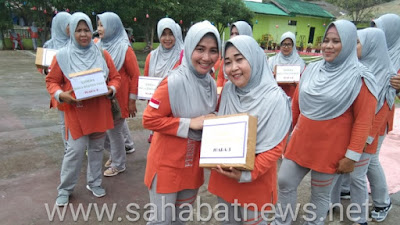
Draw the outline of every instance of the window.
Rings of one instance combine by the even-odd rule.
[[[289,20],[288,23],[288,25],[292,26],[296,26],[297,25],[297,21],[293,20]]]

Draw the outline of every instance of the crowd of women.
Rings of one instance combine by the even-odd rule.
[[[322,44],[322,60],[306,65],[296,52],[296,38],[292,32],[283,33],[280,44],[281,52],[269,59],[253,38],[251,26],[242,20],[230,26],[231,37],[222,47],[218,30],[208,21],[198,22],[189,29],[183,42],[180,26],[170,18],[160,19],[157,29],[160,46],[149,54],[146,60],[144,75],[162,78],[143,114],[143,126],[153,132],[148,153],[144,183],[148,187],[150,201],[156,208],[147,224],[183,224],[182,215],[196,199],[199,188],[204,183],[204,173],[199,164],[203,122],[206,118],[246,112],[258,118],[254,170],[246,171],[218,166],[211,171],[208,191],[217,196],[219,208],[226,209],[219,217],[224,224],[290,224],[297,218],[281,215],[289,208],[296,209],[298,186],[306,174],[311,171],[311,203],[306,224],[323,224],[331,203],[339,203],[341,182],[347,180],[350,187],[351,202],[360,206],[368,202],[366,176],[370,182],[373,206],[371,217],[378,222],[383,221],[391,208],[385,177],[379,161],[379,150],[385,135],[393,128],[394,100],[400,89],[400,76],[396,74],[400,67],[400,16],[388,13],[373,21],[373,27],[358,31],[350,21],[339,20],[327,25]],[[45,47],[59,49],[49,69],[46,84],[52,100],[50,105],[59,108],[65,147],[56,202],[58,206],[66,206],[76,185],[86,151],[88,160],[87,187],[97,198],[106,194],[102,184],[103,148],[111,149],[104,176],[113,176],[126,170],[126,144],[130,135],[125,119],[136,114],[139,69],[136,58],[120,19],[115,13],[108,12],[97,15],[97,29],[100,40],[92,41],[93,26],[88,16],[78,11],[71,15],[62,11],[53,18],[51,39]],[[100,67],[108,88],[106,95],[81,101],[76,100],[71,84],[71,74]],[[274,78],[278,65],[300,65],[301,78],[299,83],[278,84]],[[122,117],[113,118],[110,99],[118,99]],[[368,214],[363,207],[354,223],[367,224]],[[263,213],[275,204],[282,209],[269,216],[275,219],[271,222]],[[219,69],[217,84],[214,78],[215,68]],[[176,205],[175,211],[169,206],[165,211],[165,204]],[[284,155],[279,171],[277,162]],[[233,207],[233,203],[238,203],[241,207]]]

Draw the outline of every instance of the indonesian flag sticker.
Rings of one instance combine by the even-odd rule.
[[[157,100],[153,98],[152,97],[149,103],[149,106],[154,107],[152,108],[158,109],[160,104],[161,103]]]

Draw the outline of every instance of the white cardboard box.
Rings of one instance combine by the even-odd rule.
[[[219,165],[223,168],[227,168],[232,167],[243,170],[253,170],[254,165],[257,129],[257,118],[246,113],[220,116],[219,116],[204,120],[204,122],[200,155],[200,167],[215,167]]]
[[[39,68],[49,67],[50,66],[53,59],[57,52],[57,50],[52,49],[42,48],[38,47],[36,53],[35,65]]]
[[[301,67],[298,65],[277,65],[276,68],[276,81],[279,83],[298,83],[300,80]]]
[[[70,74],[70,80],[77,100],[82,100],[91,98],[104,95],[108,92],[108,89],[104,77],[104,73],[101,68],[90,69],[92,70],[83,71],[78,73]]]
[[[145,99],[150,100],[155,91],[162,79],[163,78],[157,77],[139,76],[138,87],[138,99]]]

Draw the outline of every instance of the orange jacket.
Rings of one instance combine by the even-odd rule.
[[[79,105],[63,103],[65,115],[65,123],[66,131],[70,131],[72,138],[77,139],[86,135],[98,132],[104,132],[109,129],[114,128],[110,101],[105,95],[81,101]],[[46,83],[47,89],[52,98],[54,98],[54,94],[59,90],[71,90],[72,86],[69,80],[64,75],[55,58],[52,62],[51,67],[52,69],[46,77]],[[108,86],[114,86],[118,92],[121,78],[114,65],[111,57],[107,51],[104,51],[104,57],[109,69],[109,80],[107,83]]]
[[[118,71],[121,77],[121,83],[120,88],[117,93],[116,97],[119,103],[121,110],[121,114],[122,118],[129,118],[129,95],[132,94],[137,95],[138,89],[138,79],[140,75],[140,71],[135,53],[131,47],[128,47],[126,54],[124,63],[120,70]]]
[[[386,128],[386,124],[388,116],[390,113],[389,107],[386,101],[385,100],[384,104],[380,110],[375,116],[372,126],[369,136],[370,139],[370,137],[374,138],[373,142],[367,145],[364,151],[369,154],[375,154],[377,149],[378,143],[378,139],[380,135],[380,131],[382,130],[382,127]]]
[[[285,157],[295,162],[301,166],[323,173],[332,174],[336,172],[339,160],[343,159],[349,149],[352,154],[360,156],[362,154],[367,138],[370,131],[375,114],[375,108],[377,103],[376,99],[370,92],[364,83],[357,98],[345,113],[338,117],[333,119],[321,121],[311,120],[300,113],[298,101],[299,93],[299,88],[296,89],[292,103],[293,125],[293,130],[292,135],[285,153]]]
[[[153,95],[152,99],[156,99],[159,103],[158,110],[148,104],[143,114],[143,127],[150,130],[154,131],[151,145],[148,152],[146,169],[144,181],[145,185],[150,189],[155,175],[157,174],[157,185],[156,189],[157,193],[174,193],[186,189],[197,189],[203,184],[204,178],[203,169],[199,167],[200,149],[201,142],[178,136],[178,129],[180,125],[180,118],[173,117],[170,105],[168,90],[168,77],[161,82]]]
[[[224,64],[224,60],[222,59],[221,58],[219,65],[219,69],[217,79],[217,87],[224,87],[225,83],[229,80],[225,79],[223,69]]]
[[[235,198],[242,207],[244,203],[250,204],[252,203],[257,205],[258,211],[260,211],[264,204],[270,203],[275,204],[277,200],[277,161],[281,156],[287,142],[287,137],[271,150],[256,155],[254,169],[251,173],[252,181],[247,183],[240,183],[237,181],[213,171],[211,173],[208,189],[211,193],[216,195],[221,198],[230,203],[234,203]]]
[[[31,38],[39,38],[38,33],[39,32],[33,32],[29,26],[28,30],[30,34]]]

